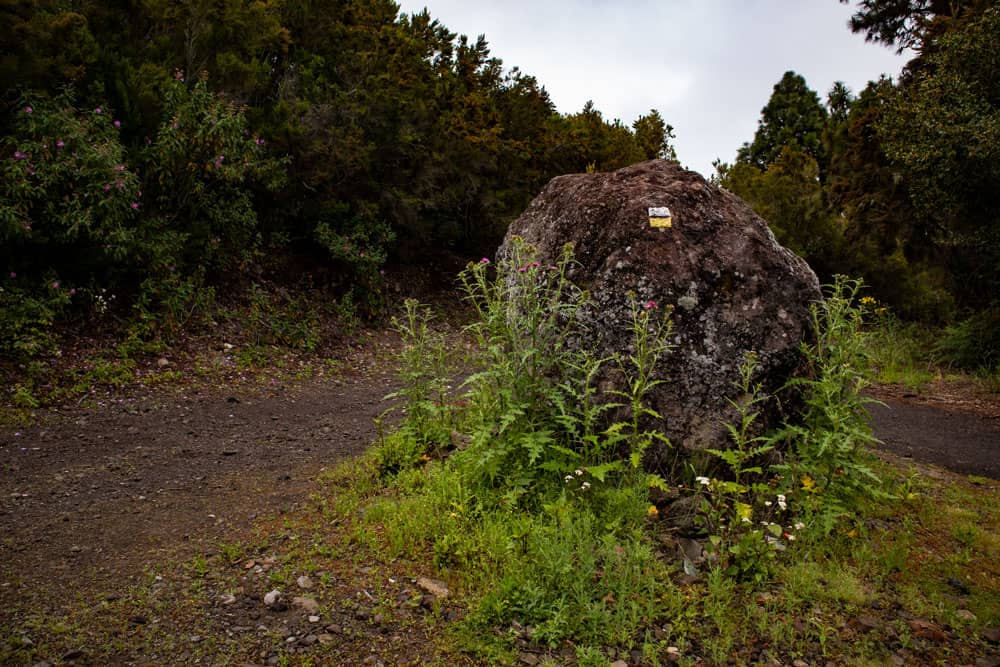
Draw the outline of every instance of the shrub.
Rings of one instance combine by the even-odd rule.
[[[935,353],[939,355],[942,361],[964,369],[994,369],[1000,366],[1000,307],[993,307],[979,312],[955,324],[945,328],[944,332],[934,346]]]
[[[141,199],[138,175],[128,167],[113,112],[106,108],[83,110],[76,108],[70,92],[53,99],[24,99],[16,110],[12,133],[0,141],[0,261],[5,271],[0,313],[0,354],[26,358],[49,351],[54,343],[53,324],[66,313],[79,287],[99,288],[129,276],[139,240],[136,227]]]

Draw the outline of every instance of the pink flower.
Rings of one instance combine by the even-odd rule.
[[[11,279],[15,279],[17,276],[16,272],[12,271],[8,274]]]
[[[28,158],[28,156],[24,153],[20,151],[15,151],[14,154],[14,159],[17,160],[24,160]]]
[[[121,127],[121,123],[119,120],[115,120],[113,121],[113,125],[116,129],[120,129]]]
[[[69,291],[69,293],[71,296],[75,295],[76,291],[75,288],[71,288]]]
[[[112,187],[111,184],[105,184],[103,187],[104,192],[106,192],[110,191],[111,187]]]
[[[101,107],[98,107],[94,109],[96,114],[101,114],[102,112],[102,111]]]
[[[175,80],[179,81],[183,81],[184,79],[184,74],[183,70],[179,69],[175,69],[173,76]]]
[[[114,167],[114,171],[121,172],[125,170],[125,166],[120,164]]]
[[[131,208],[134,210],[138,210],[139,206],[139,203],[137,202],[132,202],[131,204]]]
[[[489,264],[490,262],[490,260],[486,257],[482,257],[479,263],[482,264]]]
[[[65,144],[60,138],[56,143],[56,147],[61,149],[62,148],[66,145]]]
[[[220,168],[225,158],[223,155],[218,155],[214,161],[214,165],[216,168]]]
[[[653,310],[657,308],[658,307],[657,303],[653,300],[649,300],[643,304],[644,309],[647,310]]]
[[[257,145],[264,145],[265,141],[263,138],[258,137],[256,140],[255,139]]]
[[[27,114],[31,114],[33,112],[33,108],[29,105],[24,108],[24,112]]]
[[[58,281],[53,281],[51,284],[51,288],[54,289],[58,289],[60,285]]]

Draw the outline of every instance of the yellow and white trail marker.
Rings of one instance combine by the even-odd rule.
[[[669,208],[665,207],[649,207],[648,210],[649,223],[651,227],[658,228],[662,230],[667,229],[672,227],[672,217]]]

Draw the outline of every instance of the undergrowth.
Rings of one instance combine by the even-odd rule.
[[[609,647],[640,651],[651,664],[674,657],[690,632],[683,622],[692,609],[690,593],[677,583],[679,577],[705,577],[710,592],[700,611],[771,584],[796,557],[797,546],[857,523],[851,514],[873,500],[892,501],[864,447],[873,440],[864,418],[861,312],[856,298],[861,283],[840,278],[812,311],[817,343],[803,348],[811,374],[793,381],[806,400],[803,420],[760,436],[753,425],[767,396],[751,384],[756,360],[752,354],[745,360],[735,395],[750,397],[736,406],[741,420],[729,425],[731,448],[711,452],[718,458],[714,476],[697,475],[695,458],[672,480],[645,471],[641,464],[647,447],[674,447],[660,432],[648,427],[662,418],[645,401],[662,364],[670,364],[670,313],[651,303],[632,305],[630,356],[600,358],[571,344],[581,327],[576,316],[589,297],[566,278],[574,258],[568,247],[555,266],[540,266],[530,246],[518,239],[496,268],[484,261],[467,267],[460,281],[478,318],[467,330],[478,346],[468,375],[454,396],[445,391],[454,381],[441,373],[443,341],[433,334],[428,312],[412,301],[396,325],[410,346],[401,359],[405,415],[399,428],[382,436],[374,455],[389,492],[373,501],[365,517],[383,528],[386,544],[398,558],[424,554],[436,570],[469,593],[470,611],[458,632],[464,645],[479,655],[498,655],[525,641],[550,648],[571,645],[583,665]],[[660,518],[661,511],[685,497],[695,499],[696,521],[689,535],[705,547],[704,558],[675,560],[664,548],[678,537]],[[785,455],[781,466],[762,465],[773,449]],[[624,378],[609,389],[603,378]],[[735,646],[734,628],[724,633]]]

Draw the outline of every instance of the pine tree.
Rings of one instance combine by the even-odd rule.
[[[825,171],[826,159],[823,149],[822,136],[827,114],[817,94],[808,87],[804,78],[792,71],[787,71],[776,85],[766,106],[762,109],[757,131],[752,142],[743,146],[738,153],[738,161],[754,165],[762,169],[774,162],[786,147],[809,155],[820,165],[821,171]]]

